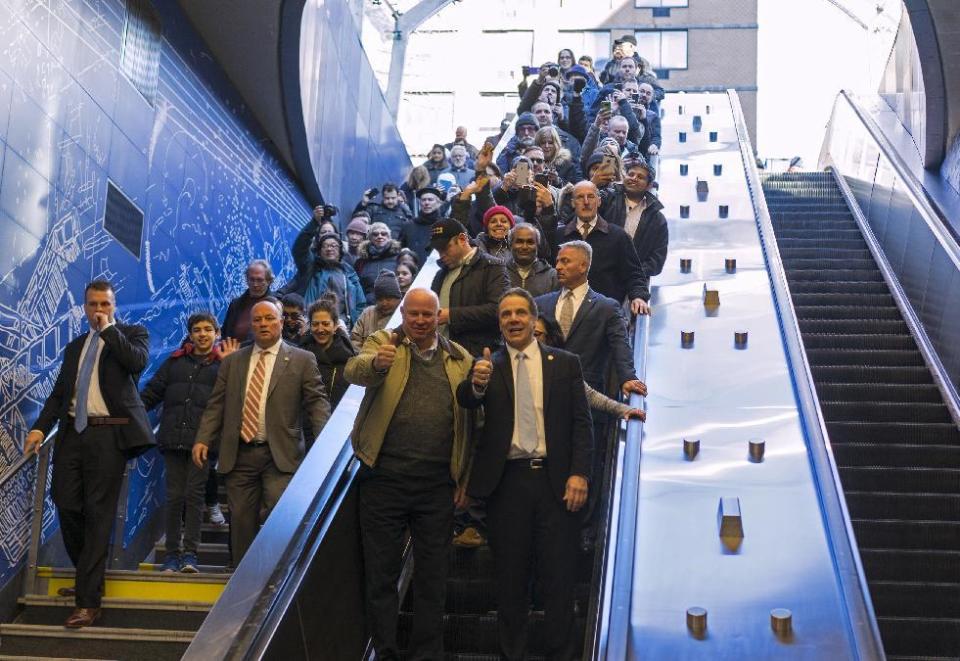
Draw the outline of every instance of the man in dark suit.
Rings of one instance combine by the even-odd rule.
[[[645,396],[647,390],[635,373],[632,351],[628,342],[626,323],[617,302],[593,290],[587,280],[593,256],[592,247],[584,241],[572,241],[561,245],[557,258],[557,277],[562,290],[538,296],[536,300],[541,316],[558,324],[565,337],[564,348],[580,357],[586,382],[596,390],[610,394],[605,387],[606,376],[611,363],[621,389],[626,396],[633,391]]]
[[[215,384],[200,422],[193,448],[193,461],[202,468],[211,450],[219,452],[218,471],[225,476],[228,502],[231,514],[231,548],[234,564],[238,565],[258,532],[261,501],[269,514],[278,501],[304,456],[302,416],[307,416],[312,433],[319,433],[330,416],[330,407],[314,355],[308,351],[292,346],[282,340],[282,314],[279,302],[272,297],[255,304],[251,310],[251,324],[255,344],[231,354],[222,361]]]
[[[623,228],[608,222],[598,214],[601,199],[597,185],[587,179],[576,184],[571,191],[573,209],[576,216],[565,224],[557,227],[552,237],[551,250],[556,256],[560,243],[581,239],[592,246],[594,259],[591,264],[590,279],[595,290],[604,295],[613,299],[619,304],[628,298],[632,314],[650,314],[649,277],[644,273],[639,257],[630,237],[626,234]]]
[[[498,306],[499,325],[507,346],[491,356],[488,348],[458,389],[458,400],[465,408],[485,407],[485,424],[475,452],[467,492],[470,497],[487,499],[487,520],[496,573],[500,658],[525,659],[532,556],[543,586],[545,614],[543,638],[549,659],[574,659],[573,613],[574,581],[578,548],[579,512],[587,499],[593,448],[591,421],[579,360],[568,352],[539,345],[533,337],[538,308],[527,291],[517,288],[506,291]]]
[[[51,493],[57,509],[64,544],[76,571],[76,589],[62,589],[62,595],[74,594],[76,607],[64,624],[71,629],[91,625],[99,618],[109,541],[126,461],[156,444],[144,407],[138,395],[137,381],[148,360],[148,332],[143,326],[118,324],[115,320],[115,294],[109,281],[97,280],[87,285],[84,296],[84,310],[91,330],[67,344],[62,366],[54,387],[24,443],[24,454],[36,453],[55,422],[59,424],[55,445]]]

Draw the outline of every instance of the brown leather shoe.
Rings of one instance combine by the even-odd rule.
[[[74,585],[69,587],[62,587],[57,590],[58,596],[65,597],[74,597],[76,594],[76,589]]]
[[[64,626],[67,628],[73,628],[77,629],[92,625],[99,619],[101,612],[101,608],[75,608],[71,615],[66,619]]]

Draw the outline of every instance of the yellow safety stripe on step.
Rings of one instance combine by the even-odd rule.
[[[204,602],[213,603],[219,598],[226,584],[221,583],[176,581],[161,581],[118,580],[107,578],[106,583],[105,596],[110,598],[140,600],[152,600],[178,602]],[[55,596],[60,588],[73,587],[75,582],[73,577],[50,577],[47,584],[49,596]]]

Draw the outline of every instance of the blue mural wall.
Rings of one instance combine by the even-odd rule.
[[[151,336],[151,363],[144,379],[181,340],[186,316],[199,309],[212,309],[221,319],[228,300],[244,290],[243,266],[255,256],[270,259],[281,282],[293,272],[288,246],[309,215],[308,203],[173,0],[155,2],[164,29],[159,56],[159,88],[153,104],[145,100],[120,69],[126,10],[123,0],[0,0],[0,389],[0,468],[18,460],[23,438],[55,380],[63,347],[86,328],[81,307],[84,283],[103,276],[115,283],[121,319],[148,326]],[[6,581],[23,559],[30,529],[29,470],[0,499],[4,507],[0,523],[0,581]],[[133,472],[125,538],[128,542],[162,500],[161,463],[154,452],[139,459]],[[145,213],[139,250],[128,250],[103,228],[108,180]],[[56,524],[49,510],[44,518],[48,534]]]

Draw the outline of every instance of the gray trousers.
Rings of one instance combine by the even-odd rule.
[[[225,477],[228,506],[231,514],[230,527],[231,551],[234,566],[238,566],[259,530],[261,507],[266,510],[266,516],[270,513],[292,478],[293,474],[280,471],[274,464],[270,450],[266,444],[255,446],[240,441],[235,466]]]
[[[178,554],[180,549],[181,533],[183,537],[183,552],[197,555],[199,543],[207,475],[207,468],[198,468],[193,462],[190,452],[185,450],[168,450],[163,453],[165,467],[166,501],[166,513],[165,517],[166,531],[165,551],[168,556]]]

